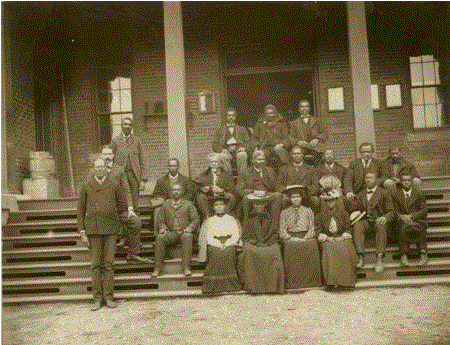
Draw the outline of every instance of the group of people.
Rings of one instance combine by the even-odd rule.
[[[427,264],[426,231],[427,206],[420,190],[420,178],[414,166],[403,158],[398,148],[391,148],[389,156],[383,161],[374,158],[374,145],[365,142],[359,146],[360,158],[351,161],[347,169],[335,161],[334,152],[327,147],[328,134],[320,119],[310,114],[310,103],[303,99],[299,104],[299,117],[288,124],[273,105],[267,105],[252,132],[236,123],[236,111],[232,108],[227,109],[224,123],[215,133],[207,169],[192,179],[179,173],[179,159],[169,158],[167,174],[157,180],[152,196],[161,199],[161,206],[154,210],[155,254],[154,278],[164,273],[165,247],[182,243],[182,270],[187,277],[192,274],[190,266],[193,244],[198,239],[198,260],[206,262],[202,288],[205,293],[246,290],[252,293],[282,293],[286,290],[326,285],[330,288],[355,286],[356,268],[365,266],[365,236],[368,231],[375,231],[376,257],[375,271],[382,272],[388,236],[399,243],[402,265],[410,265],[407,254],[411,244],[415,243],[420,253],[419,265]],[[95,161],[95,169],[82,188],[79,206],[79,226],[83,241],[91,244],[94,300],[93,309],[100,308],[103,299],[114,307],[110,280],[118,231],[105,236],[102,223],[114,219],[116,224],[122,223],[130,252],[126,259],[142,262],[148,261],[138,256],[140,220],[134,211],[137,207],[132,190],[138,195],[143,161],[140,140],[127,129],[133,124],[130,118],[122,122],[123,133],[102,150],[102,158]],[[119,166],[121,171],[106,193],[105,181],[112,179],[105,169],[109,163],[104,150],[112,156],[113,166]],[[103,278],[98,280],[100,269],[104,272]],[[94,245],[97,236],[101,245]]]

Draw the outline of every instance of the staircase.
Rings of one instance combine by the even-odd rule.
[[[77,198],[67,198],[51,200],[19,200],[19,211],[11,214],[7,225],[2,227],[2,283],[3,303],[14,303],[40,301],[91,300],[91,286],[89,252],[83,245],[77,232],[76,219]],[[388,286],[414,286],[428,284],[450,284],[450,176],[424,178],[423,185],[429,207],[427,240],[430,261],[426,267],[399,267],[398,247],[394,246],[388,247],[385,260],[387,268],[381,273],[376,273],[373,268],[376,261],[375,249],[367,248],[367,266],[359,270],[357,288]],[[142,206],[140,210],[143,226],[141,234],[142,246],[141,255],[151,259],[151,265],[128,263],[124,260],[126,253],[124,249],[118,248],[116,254],[115,285],[115,298],[139,298],[201,295],[201,287],[204,264],[196,262],[196,250],[192,264],[193,275],[189,277],[182,275],[179,248],[174,248],[165,264],[164,275],[156,278],[150,277],[153,270],[153,245],[154,239],[152,213],[156,202],[148,197],[142,196],[140,202]],[[419,256],[413,251],[410,255],[410,259],[413,263]]]

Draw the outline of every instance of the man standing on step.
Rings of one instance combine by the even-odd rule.
[[[140,234],[142,223],[140,219],[135,212],[132,199],[130,188],[123,168],[114,162],[114,154],[110,145],[103,146],[101,154],[103,159],[105,160],[107,171],[113,180],[117,183],[121,185],[125,192],[128,206],[128,212],[127,216],[120,217],[120,220],[124,227],[123,232],[125,242],[128,246],[128,252],[126,257],[126,261],[144,263],[150,263],[150,261],[139,256],[140,246],[141,248]],[[119,242],[123,245],[125,243]]]
[[[366,187],[358,194],[354,205],[354,209],[358,214],[352,213],[351,220],[359,214],[364,215],[354,224],[353,237],[359,258],[358,259],[357,267],[361,268],[364,264],[365,236],[365,232],[371,230],[375,230],[376,234],[376,244],[377,262],[375,268],[376,272],[381,272],[384,268],[383,263],[383,259],[386,249],[387,233],[388,223],[394,219],[394,209],[390,193],[376,184],[376,177],[375,173],[368,172],[365,176],[365,183]]]
[[[156,224],[158,231],[156,238],[155,259],[155,267],[152,276],[154,277],[159,276],[162,272],[166,246],[174,245],[181,242],[182,246],[182,265],[184,274],[187,276],[191,275],[190,265],[192,254],[192,248],[193,234],[199,223],[199,217],[196,209],[193,203],[188,200],[182,198],[183,192],[183,188],[179,183],[172,186],[171,198],[165,201],[157,217]]]
[[[132,133],[133,126],[133,121],[131,117],[124,117],[122,120],[122,133],[112,139],[111,145],[115,158],[115,163],[123,167],[129,184],[134,209],[137,210],[139,198],[139,190],[145,190],[146,175],[146,171],[142,149],[142,144],[140,139]]]
[[[415,243],[417,248],[420,253],[420,258],[419,265],[423,266],[427,264],[428,260],[426,239],[427,225],[426,221],[427,213],[427,207],[425,198],[421,192],[414,184],[413,179],[413,175],[405,172],[400,175],[400,185],[392,195],[394,205],[396,212],[396,222],[399,227],[399,246],[401,257],[401,266],[409,266],[407,252],[411,244]]]
[[[102,302],[105,301],[107,307],[112,308],[118,307],[116,303],[113,299],[114,279],[114,259],[116,247],[117,235],[119,231],[120,224],[119,217],[127,213],[127,204],[124,189],[108,175],[105,161],[101,158],[97,158],[94,162],[94,175],[82,185],[79,197],[77,218],[78,228],[82,240],[90,249],[91,257],[92,289],[94,298],[94,302],[91,310],[95,311],[101,308]]]

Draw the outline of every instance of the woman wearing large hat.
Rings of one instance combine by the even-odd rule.
[[[325,206],[316,218],[316,225],[318,234],[318,239],[321,244],[322,252],[322,268],[325,281],[328,287],[354,287],[357,279],[356,271],[357,257],[356,251],[351,234],[351,228],[350,217],[343,207],[339,207],[338,203],[340,195],[340,190],[336,189],[326,189],[321,192],[321,197],[325,204]]]
[[[314,223],[314,214],[310,208],[303,206],[303,203],[307,201],[307,191],[306,187],[298,185],[290,185],[285,188],[283,192],[290,198],[292,205],[282,211],[280,217],[280,226],[279,231],[283,244],[284,263],[286,276],[286,288],[294,289],[322,286],[320,258]]]
[[[280,247],[278,243],[279,238],[278,231],[278,221],[281,208],[281,203],[274,201],[272,197],[265,191],[255,191],[248,195],[249,207],[244,210],[244,219],[242,236],[243,244],[243,250],[239,258],[239,270],[244,289],[252,293],[284,293],[285,289],[284,278],[284,270]]]

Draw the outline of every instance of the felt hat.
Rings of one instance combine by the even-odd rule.
[[[289,185],[281,192],[283,193],[290,197],[292,194],[297,193],[302,195],[302,196],[306,194],[307,189],[305,186],[301,185]]]
[[[248,195],[247,196],[248,200],[254,202],[263,202],[268,201],[271,197],[268,193],[267,191],[261,190],[255,190],[254,192]]]

